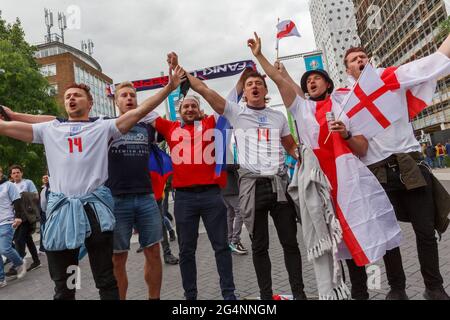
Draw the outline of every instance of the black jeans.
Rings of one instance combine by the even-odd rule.
[[[289,203],[281,203],[277,202],[277,195],[272,190],[272,185],[270,179],[258,179],[256,183],[255,202],[255,215],[253,233],[251,238],[252,242],[252,253],[254,266],[260,291],[261,299],[266,300],[271,300],[273,295],[272,287],[271,268],[271,263],[268,251],[269,243],[268,216],[269,212],[274,222],[280,242],[283,248],[285,265],[289,276],[289,281],[294,298],[302,294],[304,287],[302,276],[302,265],[301,256],[297,240],[297,227],[295,207],[288,194]]]
[[[163,201],[164,200],[158,200],[157,203],[160,211],[162,222],[163,235],[163,239],[161,243],[163,251],[163,257],[168,256],[172,254],[171,251],[167,233],[167,230],[164,223]],[[168,196],[167,194],[166,197]]]
[[[14,236],[15,247],[20,256],[23,258],[26,256],[26,248],[27,246],[34,262],[40,262],[36,247],[33,240],[32,236],[33,230],[34,232],[35,224],[34,226],[27,221],[23,221],[17,229]]]
[[[382,185],[386,192],[394,208],[398,220],[403,221],[410,221],[416,236],[416,242],[421,272],[424,279],[425,286],[430,289],[441,288],[443,284],[443,279],[440,273],[439,266],[438,246],[434,228],[434,216],[435,208],[432,191],[430,172],[425,166],[418,165],[428,185],[424,187],[411,190],[407,190],[401,181],[398,166],[391,168],[387,167],[387,183]],[[389,284],[392,289],[404,289],[406,281],[401,256],[400,250],[397,248],[387,252],[384,257],[384,261]],[[368,297],[366,281],[367,277],[364,267],[357,267],[352,260],[347,260],[352,286],[352,297],[354,290],[356,296],[361,298]]]
[[[101,232],[100,226],[95,213],[89,205],[85,205],[85,209],[91,228],[91,236],[85,240],[85,245],[89,256],[89,260],[95,283],[100,295],[101,300],[119,300],[119,296],[117,284],[113,272],[113,265],[112,261],[113,249],[113,231]],[[46,251],[48,261],[50,276],[55,284],[55,291],[54,300],[75,300],[75,288],[68,288],[67,281],[73,274],[67,273],[70,266],[78,266],[78,262],[79,248],[74,250],[54,251]]]
[[[416,242],[421,272],[424,280],[425,286],[430,289],[442,288],[443,283],[443,279],[440,273],[439,266],[438,244],[435,234],[434,221],[435,207],[432,190],[431,172],[425,167],[419,164],[419,167],[427,183],[427,186],[411,190],[407,190],[400,180],[400,175],[398,170],[388,170],[388,183],[383,186],[393,206],[398,219],[401,221],[410,221],[416,236]]]
[[[201,217],[209,239],[215,254],[216,264],[220,279],[220,285],[223,297],[226,300],[235,298],[234,292],[235,288],[233,277],[231,250],[228,245],[227,236],[227,211],[222,198],[219,187],[200,192],[193,192],[176,190],[174,211],[176,222],[176,228],[180,252],[180,268],[185,296],[187,300],[195,300],[197,297],[197,272],[195,254],[197,246],[199,223]]]
[[[399,247],[387,251],[383,258],[385,264],[388,281],[390,287],[395,290],[404,290],[406,286],[406,279],[402,265],[402,260]],[[367,284],[368,279],[365,267],[357,266],[353,260],[346,260],[347,265],[352,286],[351,287],[351,294],[353,299],[358,300],[368,300],[369,296]]]
[[[41,211],[40,218],[40,244],[39,251],[44,252],[45,252],[45,249],[43,245],[43,238],[42,240],[43,235],[43,231],[45,227],[46,217],[46,213],[43,211]]]

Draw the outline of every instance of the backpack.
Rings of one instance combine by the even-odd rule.
[[[40,220],[40,209],[39,198],[37,194],[32,192],[23,192],[22,191],[21,196],[23,211],[25,215],[26,219],[30,224],[34,224],[38,221]]]

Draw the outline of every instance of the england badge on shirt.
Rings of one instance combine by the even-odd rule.
[[[74,125],[70,126],[70,136],[75,136],[79,134],[82,130],[82,126],[80,125]]]
[[[268,119],[266,115],[262,115],[264,116],[259,116],[258,119],[259,124],[261,125],[268,124]]]

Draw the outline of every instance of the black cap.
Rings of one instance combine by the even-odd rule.
[[[301,82],[301,87],[304,93],[308,93],[307,86],[307,79],[310,75],[315,73],[318,74],[319,74],[324,77],[327,82],[331,85],[329,89],[328,88],[328,93],[332,93],[334,89],[334,84],[332,80],[326,71],[321,69],[317,69],[313,70],[310,70],[306,72],[302,75]]]

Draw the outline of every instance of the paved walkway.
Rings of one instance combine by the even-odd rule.
[[[28,273],[24,279],[10,281],[7,287],[0,289],[0,300],[18,299],[22,300],[37,299],[52,299],[53,285],[49,277],[46,257],[42,255],[42,267]],[[219,284],[213,252],[205,231],[201,227],[198,242],[197,258],[199,299],[221,299]],[[401,227],[403,231],[404,239],[401,248],[404,266],[407,278],[407,293],[411,299],[423,299],[422,295],[424,287],[417,258],[417,253],[414,233],[410,225],[401,223]],[[233,254],[233,268],[237,293],[241,299],[249,299],[257,297],[259,293],[251,257],[251,255],[239,256]],[[129,276],[129,284],[128,299],[147,299],[147,289],[142,274],[144,259],[143,255],[135,253],[138,246],[134,237],[127,267]],[[274,292],[278,294],[290,294],[290,289],[287,274],[285,270],[282,249],[277,239],[275,228],[271,224],[270,231],[271,235],[270,252],[272,264],[273,284]],[[162,299],[183,299],[183,293],[180,274],[178,266],[164,265],[163,276]],[[87,257],[80,264],[82,272],[81,277],[81,288],[77,293],[77,299],[98,299],[98,295],[92,278]],[[448,230],[439,245],[441,272],[444,279],[447,292],[450,292],[450,234]],[[311,263],[306,261],[305,247],[301,244],[301,249],[303,260],[303,274],[307,295],[311,298],[316,298],[316,289],[314,271]],[[371,299],[379,300],[384,299],[388,289],[383,263],[379,263],[382,273],[381,287],[370,291]],[[450,169],[443,169],[436,173],[449,175],[449,179],[443,182],[450,191]],[[248,233],[244,229],[242,241],[245,247],[250,248]],[[178,247],[176,241],[171,243],[174,254],[178,254]],[[302,237],[299,230],[298,237],[300,245]],[[346,271],[348,284],[348,272]]]

